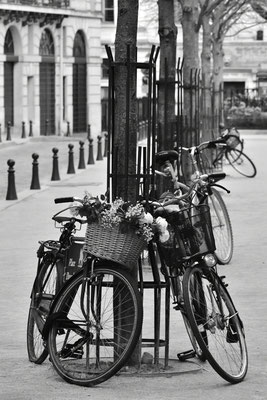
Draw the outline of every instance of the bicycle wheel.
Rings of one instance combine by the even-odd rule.
[[[216,189],[212,188],[212,194],[208,198],[208,204],[210,208],[211,220],[213,231],[215,241],[216,249],[215,253],[219,264],[227,264],[231,261],[233,253],[233,235],[231,223],[229,215],[225,204],[220,194]]]
[[[92,386],[100,383],[108,379],[120,370],[132,353],[139,339],[142,325],[142,305],[141,296],[133,279],[123,270],[116,265],[106,267],[104,263],[95,267],[94,272],[90,273],[88,277],[84,276],[83,271],[72,278],[62,289],[53,306],[53,311],[57,317],[50,328],[48,336],[48,343],[50,358],[58,374],[69,383],[85,386]]]
[[[60,285],[60,277],[62,277],[63,271],[63,265],[58,262],[54,265],[50,259],[42,261],[39,274],[36,278],[32,291],[30,309],[29,308],[27,327],[27,348],[29,361],[40,364],[46,359],[48,352],[44,345],[43,338],[41,333],[51,305],[56,293],[59,289]]]
[[[183,282],[183,290],[186,312],[195,337],[207,359],[215,371],[223,378],[231,383],[237,383],[241,381],[245,378],[248,367],[248,359],[247,350],[243,326],[241,320],[225,287],[219,277],[213,271],[196,266],[186,270]],[[203,294],[202,307],[198,308],[199,304],[199,295],[196,296],[196,284]],[[203,329],[206,333],[207,341],[203,340]]]
[[[257,171],[255,166],[251,159],[245,154],[241,151],[237,149],[226,150],[226,157],[231,166],[239,173],[244,176],[249,177],[251,178],[256,176]]]

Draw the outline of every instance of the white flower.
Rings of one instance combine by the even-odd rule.
[[[161,234],[164,234],[167,229],[168,224],[165,218],[159,217],[158,218],[157,216],[156,221],[157,228]]]
[[[166,232],[160,234],[159,237],[160,242],[164,243],[165,242],[169,239],[170,235],[168,230],[164,231]]]
[[[144,223],[151,224],[153,223],[153,216],[149,213],[144,213],[144,217],[143,219]]]

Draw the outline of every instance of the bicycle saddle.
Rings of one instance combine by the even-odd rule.
[[[165,151],[161,151],[155,154],[155,160],[160,164],[164,164],[164,162],[168,160],[171,161],[177,160],[179,155],[178,156],[178,152],[174,150],[167,150]]]

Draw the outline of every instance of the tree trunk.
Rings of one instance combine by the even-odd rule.
[[[138,16],[138,0],[118,0],[118,12],[117,27],[115,43],[115,59],[116,63],[115,74],[115,121],[114,138],[115,154],[113,154],[114,163],[113,166],[113,171],[117,175],[115,191],[118,197],[122,197],[125,200],[136,201],[136,180],[135,176],[136,170],[137,123],[136,80],[136,49]]]
[[[183,71],[184,99],[184,114],[187,119],[190,128],[184,140],[186,147],[196,143],[195,114],[196,116],[195,88],[194,88],[195,78],[199,68],[199,35],[196,29],[199,14],[198,1],[194,0],[188,0],[184,1],[180,0],[182,7],[182,17],[183,39],[183,52],[184,56]]]
[[[211,139],[211,121],[212,113],[211,90],[211,53],[212,47],[211,36],[210,17],[206,15],[203,15],[202,20],[203,41],[202,42],[201,65],[202,69],[202,140],[205,141]]]
[[[136,186],[137,182],[135,177],[136,171],[137,128],[136,74],[136,49],[137,37],[138,15],[138,0],[118,0],[118,14],[116,35],[115,42],[115,57],[114,80],[115,95],[114,116],[115,121],[114,132],[114,153],[112,154],[113,170],[113,193],[127,201],[136,202],[137,190]],[[127,363],[139,367],[141,360],[141,337],[139,342]],[[124,310],[124,319],[129,321],[130,326],[132,323],[133,315],[126,315]],[[134,268],[131,272],[132,277],[137,281],[137,268]],[[127,291],[124,295],[127,296]]]
[[[220,39],[218,40],[214,40],[213,45],[213,67],[214,101],[214,113],[216,113],[219,117],[219,122],[223,122],[222,104],[223,88],[223,60],[224,56],[223,47],[223,41],[224,40]]]
[[[174,0],[158,0],[159,16],[159,27],[160,49],[160,75],[158,91],[158,150],[165,150],[173,148],[173,136],[175,120],[175,82],[176,60],[176,47],[177,29],[174,20]]]

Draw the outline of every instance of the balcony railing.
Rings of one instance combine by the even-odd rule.
[[[12,4],[22,5],[26,5],[42,7],[62,8],[66,8],[70,6],[70,0],[0,0],[0,5],[3,4],[7,4],[14,5]]]

